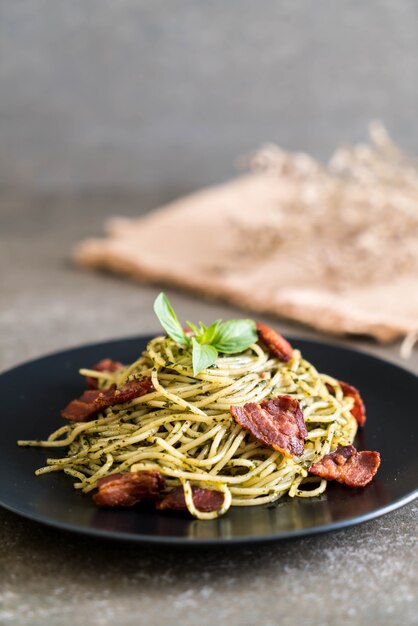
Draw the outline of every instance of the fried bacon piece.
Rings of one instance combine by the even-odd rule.
[[[354,404],[351,412],[354,417],[358,423],[359,426],[364,426],[366,419],[366,413],[365,406],[358,390],[354,387],[347,383],[343,381],[339,380],[339,383],[342,389],[344,396],[352,397],[354,400]]]
[[[307,431],[304,420],[303,413],[297,400],[287,395],[280,395],[270,400],[263,400],[260,404],[248,403],[242,406],[231,406],[230,411],[236,422],[251,433],[258,441],[279,451],[288,457],[302,455],[304,451],[304,440],[307,435]]]
[[[291,359],[293,351],[291,344],[280,334],[265,324],[257,322],[256,327],[259,339],[266,347],[270,354],[282,361],[287,362]]]
[[[113,360],[109,358],[105,358],[100,361],[91,368],[92,369],[99,372],[114,372],[124,367],[122,363]],[[86,386],[90,389],[97,389],[98,385],[98,379],[90,376],[85,378]]]
[[[192,492],[193,502],[196,508],[197,509],[202,512],[212,512],[220,509],[224,501],[224,494],[219,491],[196,487],[192,487]],[[183,487],[177,487],[172,490],[161,500],[156,503],[156,509],[161,511],[166,510],[172,510],[183,511],[187,510]]]
[[[131,507],[143,500],[152,501],[158,499],[165,485],[165,481],[163,477],[159,472],[151,470],[147,471],[143,471],[127,473],[116,473],[106,477],[99,479],[97,483],[98,491],[93,497],[93,501],[99,506],[120,507]]]
[[[334,451],[324,456],[320,461],[316,462],[310,466],[309,472],[327,480],[334,480],[351,487],[363,487],[369,483],[376,473],[380,464],[380,453],[372,451],[360,451],[359,453],[353,445],[339,447]]]
[[[151,392],[154,388],[150,378],[145,378],[141,380],[135,380],[127,382],[118,390],[115,385],[105,390],[88,390],[83,393],[81,397],[70,402],[61,412],[62,417],[77,422],[84,422],[93,419],[98,413],[111,406],[125,403]]]

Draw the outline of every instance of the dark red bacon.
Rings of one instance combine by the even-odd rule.
[[[334,480],[351,487],[363,487],[369,483],[376,473],[380,464],[380,453],[372,451],[360,451],[359,453],[353,445],[339,447],[334,451],[326,455],[319,461],[311,465],[309,472],[327,480]]]
[[[281,395],[269,400],[263,400],[260,404],[248,403],[242,406],[231,406],[230,411],[236,422],[251,433],[258,441],[279,451],[289,457],[302,455],[304,451],[304,438],[308,435],[303,416],[303,413],[297,400],[287,395]]]
[[[113,360],[109,358],[105,358],[100,361],[91,368],[92,369],[99,372],[114,372],[124,367],[122,363]],[[86,384],[89,389],[97,389],[98,385],[98,379],[93,377],[89,376],[85,378]]]
[[[287,363],[292,357],[293,349],[290,343],[280,334],[265,324],[257,322],[256,327],[259,338],[260,341],[264,344],[271,355]]]
[[[192,487],[192,492],[193,502],[196,508],[197,509],[202,512],[212,512],[220,509],[224,501],[224,494],[219,491],[212,490],[196,487]],[[187,510],[183,487],[177,487],[170,491],[163,499],[156,503],[156,508],[161,511],[164,510],[172,510],[183,511]]]
[[[141,380],[135,380],[127,382],[118,390],[115,385],[105,390],[88,390],[83,393],[81,397],[70,402],[61,412],[62,417],[77,422],[84,422],[95,418],[96,415],[108,407],[126,403],[136,398],[151,392],[154,388],[150,378],[145,378]]]
[[[364,426],[366,419],[366,413],[365,406],[358,390],[354,387],[347,383],[343,381],[338,381],[342,389],[344,396],[350,397],[354,399],[354,404],[351,412],[354,417],[360,426]]]
[[[131,507],[141,501],[153,501],[159,498],[165,484],[164,478],[158,471],[145,471],[126,473],[116,473],[98,480],[97,484],[98,492],[93,496],[93,500],[98,506],[121,507]]]
[[[113,386],[106,390],[101,391],[97,390],[86,390],[79,398],[72,401],[61,411],[61,416],[72,421],[83,422],[94,419],[95,415],[110,405],[116,388],[114,384]]]

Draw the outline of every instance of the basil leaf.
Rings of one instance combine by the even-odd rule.
[[[193,331],[195,335],[195,336],[199,343],[210,343],[212,342],[208,341],[202,339],[206,333],[207,329],[206,325],[202,322],[199,322],[199,326],[195,325],[188,321],[187,323],[189,326]]]
[[[192,356],[193,372],[195,376],[200,372],[214,364],[217,358],[218,354],[217,350],[213,346],[206,344],[201,344],[196,341],[195,337],[192,337]]]
[[[191,322],[189,321],[186,322],[186,323],[189,328],[190,328],[196,335],[199,331],[198,327]]]
[[[164,293],[160,293],[154,303],[154,311],[158,318],[163,328],[170,337],[176,342],[183,345],[189,345],[189,339],[186,335],[167,297]]]
[[[213,344],[213,340],[215,337],[222,322],[222,320],[217,320],[206,328],[201,322],[201,328],[204,327],[204,331],[202,333],[199,337],[199,342],[203,344]]]
[[[238,353],[244,350],[257,341],[257,334],[254,320],[244,319],[242,320],[230,320],[224,323],[220,324],[211,343],[218,351],[229,354]]]

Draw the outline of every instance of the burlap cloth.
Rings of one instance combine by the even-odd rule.
[[[266,147],[250,159],[251,172],[224,184],[205,189],[176,201],[140,219],[113,218],[107,225],[107,236],[102,239],[89,239],[79,245],[73,254],[77,262],[85,266],[112,270],[143,280],[176,285],[235,303],[249,310],[283,316],[334,334],[368,334],[381,341],[388,341],[415,331],[418,326],[418,177],[415,163],[400,152],[390,141],[382,127],[376,125],[371,131],[373,144],[338,150],[326,168],[304,154],[289,154],[273,146]]]

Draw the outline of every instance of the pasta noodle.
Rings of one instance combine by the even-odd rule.
[[[71,422],[52,433],[46,441],[20,441],[20,445],[69,449],[64,458],[48,458],[46,466],[37,470],[36,475],[63,470],[75,479],[74,487],[87,493],[95,489],[98,479],[117,472],[156,470],[163,475],[169,488],[183,486],[187,508],[198,519],[214,518],[227,511],[230,506],[251,506],[274,502],[286,493],[293,497],[311,497],[320,495],[326,488],[326,480],[308,475],[309,466],[337,447],[352,444],[358,425],[351,412],[353,399],[345,396],[338,381],[317,371],[313,365],[302,357],[300,351],[294,350],[290,361],[286,363],[272,357],[257,342],[244,352],[232,355],[219,355],[214,365],[194,376],[190,353],[168,337],[156,337],[150,341],[145,352],[135,363],[113,372],[79,371],[83,375],[97,378],[100,390],[115,384],[119,387],[130,380],[151,377],[155,390],[124,404],[107,408],[94,420],[81,423]],[[236,423],[230,413],[230,406],[261,401],[279,394],[287,394],[297,399],[303,412],[308,433],[302,457],[288,458],[280,452],[257,442],[249,432]],[[223,509],[204,513],[195,508],[192,496],[192,484],[224,492]]]

